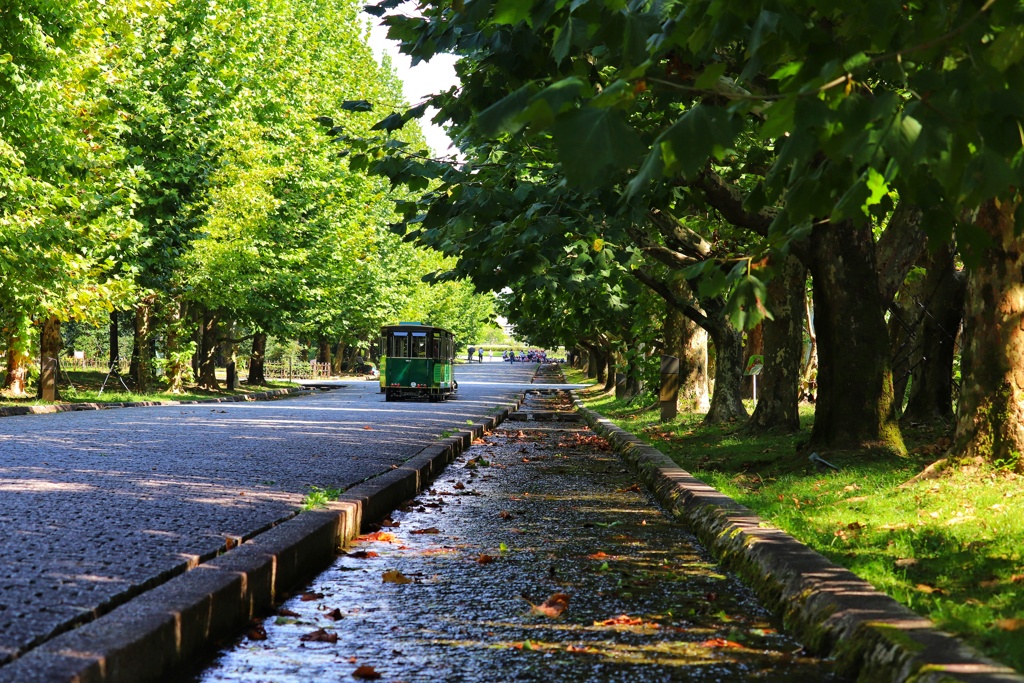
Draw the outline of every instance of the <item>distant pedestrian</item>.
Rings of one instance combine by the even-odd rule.
[[[478,348],[478,359],[481,364],[483,361],[483,351],[481,347],[479,350]]]

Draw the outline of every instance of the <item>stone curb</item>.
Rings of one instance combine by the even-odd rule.
[[[686,472],[662,453],[587,407],[576,397],[576,407],[593,430],[608,440],[664,507],[683,521],[725,566],[742,577],[771,611],[782,616],[784,627],[811,651],[828,654],[836,660],[839,671],[860,681],[930,683],[948,682],[981,683],[1024,683],[1024,677],[1008,667],[987,658],[958,639],[935,629],[933,624],[892,599],[846,569],[835,564],[786,533],[765,522],[753,512]]]
[[[290,395],[305,395],[315,392],[304,388],[285,388],[280,389],[228,397],[178,401],[174,400],[166,401],[148,401],[97,403],[76,403],[29,406],[0,407],[0,417],[6,417],[79,411],[137,407],[170,406],[237,402],[250,402],[260,400],[267,400]]]
[[[429,445],[397,468],[352,487],[325,510],[305,512],[292,517],[236,547],[140,595],[95,620],[49,640],[0,669],[0,683],[134,683],[163,680],[171,673],[196,664],[219,640],[237,635],[254,617],[266,613],[286,592],[330,565],[339,548],[371,524],[416,495],[453,460],[487,430],[493,430],[521,405],[521,397],[492,417],[480,420],[447,438]]]

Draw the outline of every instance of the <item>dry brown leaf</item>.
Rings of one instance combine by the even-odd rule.
[[[622,614],[616,617],[600,621],[595,621],[594,626],[614,626],[618,625],[627,626],[638,626],[643,624],[643,620],[638,617],[631,617],[625,614]]]
[[[413,580],[397,570],[390,570],[382,573],[382,580],[384,583],[405,584],[413,583]]]
[[[338,634],[333,632],[328,632],[322,628],[315,631],[300,636],[300,641],[305,642],[313,642],[336,643],[338,640]]]
[[[267,634],[265,629],[261,623],[252,623],[247,633],[247,639],[254,641],[263,641],[267,639]]]
[[[705,647],[714,648],[741,648],[744,646],[736,642],[727,640],[723,638],[712,638],[702,642],[701,645]]]
[[[1015,631],[1024,629],[1024,619],[1020,618],[1005,618],[994,621],[994,625],[1001,630],[1008,631]]]
[[[620,493],[629,492],[641,492],[642,490],[640,485],[634,482],[631,486],[616,490]]]
[[[1011,583],[1019,583],[1023,581],[1024,581],[1024,574],[1013,574],[1010,579]]]
[[[288,609],[282,608],[277,611],[278,616],[286,617],[290,617],[297,618],[301,616],[300,614]]]
[[[324,597],[324,593],[309,592],[303,593],[300,597],[301,601],[307,602],[321,599]]]
[[[367,425],[362,427],[364,428],[362,429],[367,430],[373,430],[373,428],[371,426]]]
[[[904,568],[913,566],[918,564],[918,560],[914,558],[898,558],[895,562],[895,566],[900,568]]]
[[[458,482],[452,487],[457,490],[462,490],[466,488],[464,484],[462,482]]]
[[[499,517],[504,520],[508,520],[512,518],[514,516],[509,511],[505,510],[504,510],[499,513]]]
[[[944,594],[943,590],[927,584],[920,583],[915,586],[916,590],[926,594]]]
[[[344,618],[342,612],[341,614],[340,608],[336,608],[325,615],[329,619],[336,621],[340,620]]]
[[[476,560],[480,564],[488,564],[494,562],[497,558],[496,556],[492,556],[487,554],[480,554]]]
[[[561,593],[554,593],[545,602],[539,605],[531,605],[533,613],[541,615],[550,618],[558,618],[566,611],[570,598],[567,594]]]
[[[439,528],[434,527],[429,527],[429,528],[414,530],[409,533],[416,535],[435,534],[440,534]]]
[[[349,553],[347,556],[356,559],[366,559],[378,557],[380,556],[377,552],[373,551],[360,550]]]
[[[979,582],[979,586],[983,588],[994,588],[999,586],[1001,582],[998,578],[991,578],[993,579],[984,580]]]
[[[355,670],[351,675],[355,678],[370,680],[380,679],[383,675],[376,671],[373,666],[366,665],[362,665]]]
[[[603,560],[608,559],[609,555],[602,551],[598,551],[587,556],[586,555],[587,559],[596,560]]]
[[[367,541],[389,542],[388,543],[396,542],[397,538],[393,533],[389,532],[378,531],[361,536],[356,540]]]

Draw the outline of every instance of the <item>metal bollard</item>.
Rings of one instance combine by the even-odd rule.
[[[677,416],[677,405],[679,389],[679,358],[669,355],[661,355],[661,384],[659,397],[661,411],[660,420],[664,423],[673,419]]]

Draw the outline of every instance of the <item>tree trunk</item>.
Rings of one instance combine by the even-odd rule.
[[[599,354],[596,348],[592,346],[587,346],[587,356],[586,371],[588,379],[597,379],[599,370],[598,367]]]
[[[199,371],[197,383],[199,387],[211,390],[218,390],[219,386],[216,376],[216,365],[215,360],[217,348],[217,335],[219,319],[218,315],[214,313],[204,313],[202,320],[202,350],[199,361]]]
[[[750,360],[755,356],[763,356],[764,352],[763,325],[764,324],[760,323],[753,328],[747,331],[744,351],[743,364],[744,370],[750,366]],[[745,400],[754,398],[753,391],[753,380],[744,378],[742,389],[742,396]]]
[[[763,321],[763,344],[764,366],[758,382],[759,398],[754,411],[746,426],[748,433],[760,433],[769,431],[792,432],[800,429],[799,401],[805,303],[806,269],[794,256],[788,256],[785,262],[782,273],[768,284],[768,302],[775,319]]]
[[[316,362],[322,364],[329,364],[331,361],[331,347],[329,339],[325,336],[320,336],[318,342],[318,352]]]
[[[679,392],[678,405],[685,412],[707,412],[710,406],[708,378],[708,333],[671,304],[667,302],[664,326],[665,353],[679,359]],[[684,298],[685,283],[681,281],[675,291],[680,298]]]
[[[817,393],[817,371],[818,367],[817,352],[817,339],[811,297],[806,296],[805,291],[804,301],[805,313],[804,318],[805,330],[807,334],[801,361],[801,373],[800,386],[801,400],[815,401]]]
[[[119,337],[118,312],[115,310],[110,312],[109,319],[109,353],[108,368],[113,366],[119,362]]]
[[[947,245],[931,257],[929,269],[922,288],[926,299],[924,306],[925,312],[919,328],[919,343],[915,354],[910,393],[904,417],[904,421],[949,422],[953,419],[952,400],[952,372],[955,353],[955,342],[963,315],[966,276],[956,271],[953,245]]]
[[[334,355],[332,365],[332,375],[340,375],[343,370],[344,358],[345,352],[348,347],[347,342],[343,339],[339,339],[337,346],[337,349]]]
[[[57,383],[59,371],[59,359],[62,342],[59,319],[54,316],[50,316],[44,321],[41,334],[40,353],[40,374],[37,392],[37,397],[44,401],[53,402],[60,399]]]
[[[248,377],[247,381],[250,386],[261,386],[266,384],[265,369],[265,361],[267,338],[267,334],[263,332],[257,332],[253,336],[249,367]]]
[[[1024,452],[1024,332],[1021,322],[1024,317],[1024,297],[1021,293],[1024,268],[1024,238],[1015,229],[1014,214],[1020,202],[1019,197],[1011,202],[989,201],[978,210],[974,224],[991,238],[992,246],[964,255],[976,259],[977,265],[968,271],[964,313],[964,345],[961,362],[962,382],[953,452],[963,459],[980,458],[989,462],[1010,465],[1019,472],[1024,471],[1024,460],[1019,455]]]
[[[917,312],[917,298],[919,294],[916,287],[905,287],[900,290],[899,295],[889,307],[888,336],[893,379],[894,404],[897,414],[901,413],[902,407],[910,377],[915,346],[920,343],[920,338],[916,339],[920,318]]]
[[[609,376],[608,369],[608,356],[603,347],[595,346],[593,357],[595,357],[595,376],[598,383],[604,385],[606,390],[610,388],[608,385]]]
[[[188,320],[186,304],[172,300],[167,303],[168,314],[164,332],[166,358],[165,377],[168,384],[168,391],[173,394],[181,394],[186,379],[190,379],[189,372],[191,368],[190,363],[186,362],[186,358],[195,357],[195,353],[189,354],[188,350],[181,347],[181,340],[186,331],[182,328],[182,320]]]
[[[155,297],[151,295],[145,298],[136,306],[134,322],[134,342],[129,371],[135,390],[140,393],[145,393],[149,389],[153,375],[152,358],[150,343],[151,312]]]
[[[8,329],[6,353],[6,372],[2,390],[12,396],[23,396],[26,392],[29,366],[31,361],[30,356],[31,332],[31,318],[15,311],[8,322]]]
[[[746,420],[748,416],[741,397],[743,373],[743,355],[744,347],[742,333],[724,319],[724,302],[717,302],[712,306],[705,305],[708,315],[711,341],[715,348],[715,378],[709,409],[703,424],[716,424]]]
[[[204,357],[205,351],[203,344],[204,337],[203,332],[205,318],[202,307],[197,307],[193,315],[194,319],[194,339],[195,351],[191,359],[192,373],[197,382],[200,372],[200,359]]]
[[[845,221],[840,223],[821,223],[812,230],[810,242],[818,352],[818,393],[814,427],[807,449],[844,449],[885,448],[897,453],[906,453],[896,418],[887,334],[874,256],[874,244],[871,228]]]

